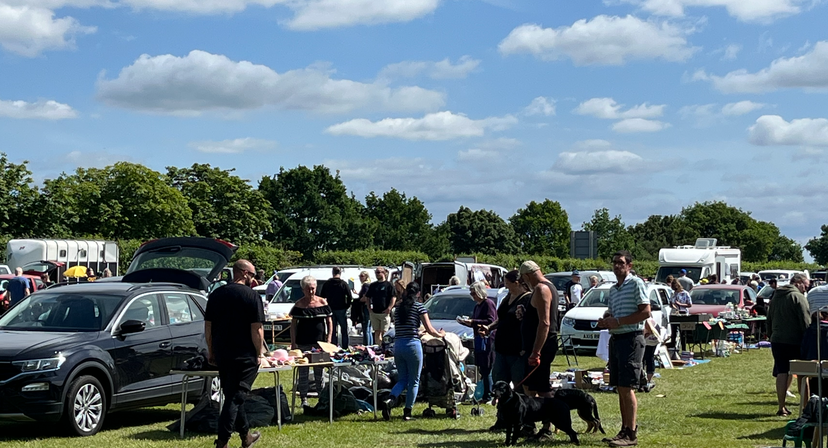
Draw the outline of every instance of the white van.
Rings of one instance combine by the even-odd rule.
[[[810,278],[809,272],[806,270],[802,271],[796,270],[787,270],[778,269],[774,270],[763,270],[758,272],[758,274],[763,281],[766,282],[771,279],[777,279],[777,286],[783,286],[789,284],[791,279],[793,275],[798,274],[803,274],[807,277]]]
[[[266,311],[270,320],[282,320],[286,319],[295,302],[303,296],[300,283],[303,278],[309,275],[317,279],[317,291],[321,291],[325,282],[332,277],[332,266],[319,266],[298,268],[284,281],[282,286],[271,300]],[[371,282],[376,281],[375,267],[340,267],[342,271],[341,278],[358,292],[360,288],[359,281],[359,274],[364,271],[368,271]],[[357,299],[357,294],[353,294],[353,298]],[[279,271],[280,278],[283,271]]]
[[[450,278],[454,276],[458,277],[463,285],[469,285],[479,280],[487,280],[492,288],[498,288],[503,282],[503,278],[508,271],[504,267],[493,265],[473,262],[459,261],[447,262],[421,263],[416,268],[414,277],[421,287],[423,293],[432,293],[449,285]],[[412,265],[408,262],[403,268]]]

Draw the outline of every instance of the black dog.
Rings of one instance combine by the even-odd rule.
[[[595,433],[598,431],[605,435],[598,412],[597,403],[594,397],[583,391],[578,389],[560,389],[555,392],[554,397],[566,403],[572,411],[577,409],[579,417],[587,423],[587,428],[586,433]]]
[[[498,401],[498,417],[506,429],[506,445],[514,445],[517,441],[521,427],[526,424],[537,422],[550,423],[567,434],[573,444],[580,445],[576,432],[572,429],[570,409],[564,402],[555,398],[534,398],[526,397],[513,391],[510,385],[504,381],[499,381],[493,385],[493,392]]]

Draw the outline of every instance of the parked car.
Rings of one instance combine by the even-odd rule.
[[[572,344],[575,349],[596,350],[597,348],[601,329],[597,327],[598,320],[602,318],[608,307],[609,293],[613,283],[603,283],[589,290],[579,304],[566,313],[561,322],[560,335],[571,337]],[[671,334],[669,315],[671,314],[670,301],[672,290],[662,283],[646,283],[646,292],[649,299],[652,313],[655,321],[659,323]]]
[[[4,274],[0,276],[0,314],[4,313],[10,306],[10,297],[8,297],[7,287],[9,280],[16,276],[12,274]],[[31,291],[32,293],[44,288],[44,284],[39,276],[25,274],[22,276],[29,280],[31,287]]]
[[[765,270],[757,272],[762,280],[766,282],[771,279],[776,279],[779,287],[787,285],[790,281],[791,277],[796,274],[804,274],[805,276],[810,278],[809,272],[806,270],[802,271],[794,270]]]
[[[747,298],[752,304],[756,303],[757,294],[751,287],[743,285],[720,285],[696,285],[690,293],[693,305],[689,310],[689,314],[711,314],[713,317],[717,317],[719,313],[725,311],[729,303],[735,308],[745,308]]]
[[[12,272],[9,266],[5,265],[0,265],[0,274],[12,274]]]
[[[0,419],[48,421],[62,421],[73,435],[90,436],[100,431],[109,412],[179,402],[181,395],[181,376],[170,374],[171,369],[180,368],[188,359],[206,353],[203,319],[207,301],[206,292],[236,250],[236,246],[221,241],[203,238],[169,238],[149,242],[139,248],[127,273],[120,282],[91,282],[52,287],[32,294],[14,306],[0,318],[0,412]],[[188,389],[196,399],[214,386],[201,380],[188,382]]]
[[[585,293],[590,287],[590,276],[597,276],[599,280],[599,284],[603,282],[617,282],[617,279],[614,273],[610,271],[589,270],[585,271],[579,271],[580,277],[580,282]],[[558,272],[544,275],[555,286],[558,292],[559,300],[559,304],[565,304],[565,298],[564,294],[565,286],[571,279],[572,271],[567,271],[563,272]]]

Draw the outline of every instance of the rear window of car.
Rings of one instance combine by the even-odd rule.
[[[95,294],[47,293],[38,293],[27,297],[20,303],[0,318],[0,329],[8,329],[34,331],[100,331],[106,326],[123,299],[122,296]]]
[[[443,320],[451,320],[455,319],[459,316],[471,316],[474,310],[475,302],[469,295],[443,294],[437,294],[425,303],[425,307],[428,311],[430,320],[442,319]]]
[[[716,289],[710,289],[694,288],[691,292],[691,297],[693,304],[715,305],[719,306],[729,304],[727,303],[738,304],[740,297],[740,290]]]

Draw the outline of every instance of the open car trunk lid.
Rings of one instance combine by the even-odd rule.
[[[133,283],[164,282],[180,283],[201,290],[208,290],[210,284],[217,279],[232,257],[238,247],[225,241],[207,238],[187,237],[176,237],[149,241],[141,246],[136,252],[127,272],[121,281]]]

